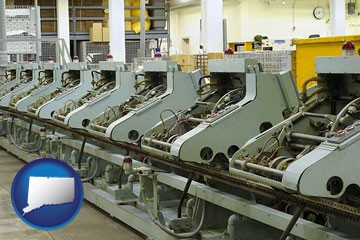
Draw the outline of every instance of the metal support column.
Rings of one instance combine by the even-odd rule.
[[[7,45],[5,41],[6,37],[6,9],[5,0],[0,0],[0,36],[4,39],[0,41],[0,66],[2,66],[7,64]]]
[[[141,58],[145,58],[145,49],[146,51],[145,46],[146,48],[145,41],[145,36],[146,32],[145,27],[145,0],[140,0],[140,21],[141,25],[140,38],[140,52],[141,52],[140,56]]]
[[[114,0],[109,0],[109,20],[110,48],[110,52],[113,56],[113,60],[116,61],[121,61],[125,62],[126,60],[125,55],[125,39],[124,6],[124,1]]]
[[[41,59],[41,29],[40,12],[40,8],[38,5],[38,0],[34,0],[35,7],[35,11],[36,27],[36,57],[35,61],[39,63]]]
[[[345,0],[330,0],[330,32],[331,36],[342,36],[346,34],[345,12]]]
[[[64,39],[64,41],[62,44],[66,45],[61,47],[63,48],[61,49],[70,49],[70,34],[69,19],[70,21],[69,14],[69,5],[68,1],[58,0],[57,0],[56,5],[57,3],[57,30],[58,38]],[[65,59],[64,60],[65,62],[69,62],[71,61],[65,53],[64,55]],[[59,55],[59,54],[60,53],[56,54]]]
[[[204,46],[205,52],[223,52],[223,0],[201,0],[201,11],[202,15],[201,19],[202,39]]]

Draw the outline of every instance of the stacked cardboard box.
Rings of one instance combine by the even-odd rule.
[[[101,6],[103,2],[102,0],[74,0],[74,6]]]
[[[109,42],[109,28],[107,27],[103,27],[103,24],[101,23],[93,23],[91,28],[89,29],[90,41],[91,42]]]
[[[181,67],[182,71],[186,72],[190,72],[195,70],[194,60],[194,56],[190,54],[176,54],[178,55],[173,55],[171,56],[171,60],[176,61]]]
[[[211,52],[213,53],[208,53],[208,59],[223,59],[223,53],[221,52]]]
[[[42,21],[41,24],[41,31],[44,32],[55,32],[57,31],[57,27],[56,22],[52,21]]]
[[[89,29],[90,41],[93,42],[102,42],[102,23],[93,23],[91,28]]]
[[[14,6],[15,4],[15,0],[6,0],[6,5],[9,6]]]
[[[130,9],[126,9],[126,7],[131,6],[131,2],[133,1],[130,0],[124,0],[124,7],[125,5],[124,16],[126,18],[130,18],[131,16],[131,11]],[[132,31],[132,25],[131,21],[127,20],[125,20],[125,31]]]

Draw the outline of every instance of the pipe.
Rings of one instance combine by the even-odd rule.
[[[230,240],[235,240],[236,230],[236,226],[239,222],[240,220],[240,216],[238,214],[234,214],[229,217],[227,226],[227,230],[229,237]]]
[[[264,172],[269,173],[276,176],[283,177],[284,172],[276,169],[275,169],[263,166],[249,162],[244,161],[240,160],[235,160],[234,163],[242,168],[249,168],[255,170],[261,171]]]
[[[301,93],[303,96],[307,96],[307,86],[309,83],[314,82],[322,81],[324,80],[320,78],[316,76],[317,77],[312,77],[308,79],[303,82],[302,87]]]
[[[233,167],[230,167],[229,170],[230,173],[233,174],[237,175],[243,178],[257,182],[265,184],[273,187],[279,189],[286,191],[287,190],[286,188],[282,186],[281,182],[276,181],[265,177],[256,175],[242,170],[237,169]]]
[[[329,114],[323,114],[313,113],[307,112],[303,112],[302,115],[305,116],[310,117],[323,118],[327,118],[327,115]]]
[[[191,172],[189,176],[186,184],[181,196],[180,200],[178,204],[177,210],[177,214],[178,218],[179,218],[183,217],[181,215],[181,211],[182,205],[184,201],[190,187],[193,179],[193,173]]]
[[[199,101],[195,101],[195,104],[202,105],[210,106],[215,105],[211,102],[207,102]]]
[[[191,117],[188,117],[187,120],[189,121],[201,123],[206,121],[203,119]]]
[[[316,136],[307,134],[297,133],[291,133],[290,136],[292,138],[298,138],[302,139],[311,140],[319,142],[323,142],[328,140],[328,138],[326,137]]]
[[[302,206],[300,206],[295,214],[292,218],[285,230],[279,239],[280,240],[285,240],[288,236],[293,228],[296,222],[300,216],[303,211],[305,207],[304,205]]]
[[[89,126],[91,128],[95,130],[95,131],[99,131],[104,133],[105,131],[106,133],[107,128],[99,125],[93,124],[95,123],[90,123]]]
[[[147,137],[143,137],[143,140],[149,143],[149,144],[153,143],[164,147],[171,148],[172,146],[172,144],[165,142],[161,141],[151,138]]]
[[[186,216],[192,218],[193,214],[193,211],[195,204],[196,203],[194,198],[192,198],[188,200],[186,204],[186,211],[185,209]]]
[[[127,188],[132,191],[133,191],[133,182],[137,181],[136,180],[136,175],[134,174],[130,174],[128,177],[127,184]]]
[[[321,87],[312,92],[308,95],[307,94],[307,99],[311,99],[312,97],[322,92],[328,91],[330,90],[329,87]]]
[[[300,144],[296,143],[292,143],[288,145],[290,146],[288,147],[297,149],[302,150],[303,150],[307,148],[308,147],[310,146],[308,145]]]

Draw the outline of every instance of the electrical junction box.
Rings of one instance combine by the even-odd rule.
[[[349,2],[347,6],[348,8],[348,14],[351,15],[355,14],[355,2]]]

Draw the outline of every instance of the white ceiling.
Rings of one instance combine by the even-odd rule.
[[[181,7],[191,5],[199,5],[201,2],[201,0],[168,0],[169,4],[170,2],[170,7]]]

